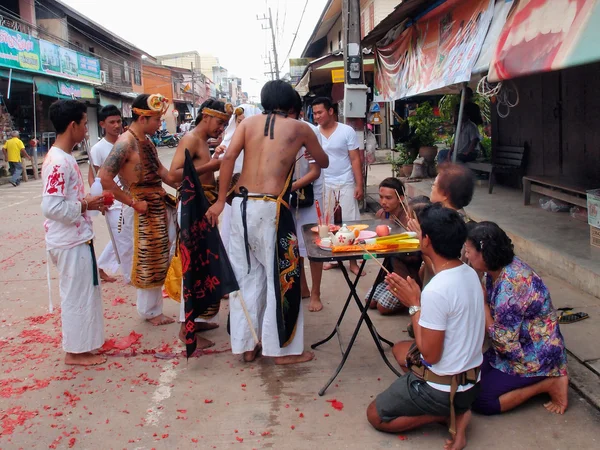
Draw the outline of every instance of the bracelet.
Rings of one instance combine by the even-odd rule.
[[[82,213],[88,210],[88,204],[87,200],[83,199],[82,198],[82,202],[86,203],[85,204],[85,211],[82,211]]]

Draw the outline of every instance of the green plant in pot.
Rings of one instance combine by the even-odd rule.
[[[391,154],[390,160],[394,174],[397,177],[401,176],[408,177],[411,175],[415,158],[414,154],[408,144],[397,144],[394,150],[395,154]]]
[[[408,118],[411,129],[415,132],[408,145],[429,163],[433,163],[434,159],[437,154],[437,148],[435,144],[437,137],[437,131],[441,123],[440,119],[434,115],[432,106],[427,102],[423,102],[416,110],[414,115]]]

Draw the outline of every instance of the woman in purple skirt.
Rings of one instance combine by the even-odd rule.
[[[484,285],[486,320],[486,329],[491,342],[489,350],[485,353],[481,373],[481,391],[473,406],[474,411],[487,415],[498,414],[512,409],[539,394],[549,394],[551,400],[543,406],[551,412],[563,414],[567,407],[568,384],[566,351],[563,337],[560,331],[557,313],[553,306],[548,289],[537,273],[525,263],[515,256],[511,240],[497,224],[490,222],[482,222],[471,226],[466,244],[466,256],[475,270],[485,272]]]

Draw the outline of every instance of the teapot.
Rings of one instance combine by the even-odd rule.
[[[330,232],[329,235],[333,246],[352,245],[359,234],[359,230],[351,230],[344,224],[338,231],[335,235]]]

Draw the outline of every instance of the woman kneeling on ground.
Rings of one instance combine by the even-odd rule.
[[[379,186],[379,192],[381,209],[376,214],[377,218],[382,219],[399,220],[404,226],[408,223],[408,218],[401,203],[404,199],[404,186],[401,180],[391,177],[383,180]],[[389,315],[398,313],[407,309],[387,288],[387,284],[383,281],[376,285],[374,294],[370,304],[370,309],[376,309],[383,315]],[[408,255],[400,257],[393,257],[386,261],[387,269],[392,271],[404,278],[409,276],[416,281],[422,287],[419,276],[419,272],[422,262],[421,256]],[[429,203],[429,198],[421,196],[408,201],[410,209],[417,214]],[[367,298],[371,295],[368,291]]]
[[[557,313],[553,306],[548,289],[537,273],[515,255],[511,240],[497,224],[490,222],[481,222],[471,226],[466,244],[466,252],[469,262],[475,270],[485,272],[484,284],[486,323],[486,329],[491,340],[491,348],[485,353],[481,371],[481,390],[473,406],[473,410],[482,414],[490,415],[508,411],[522,404],[532,397],[544,393],[550,394],[550,402],[543,405],[549,411],[563,415],[567,407],[568,386],[567,361],[563,336],[560,331]]]

